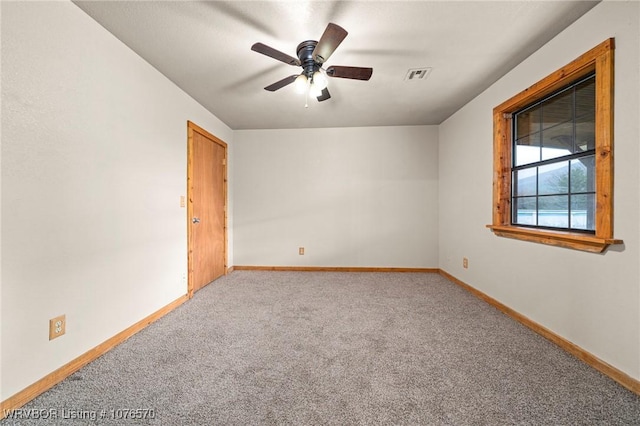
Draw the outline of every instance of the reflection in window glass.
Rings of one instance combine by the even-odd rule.
[[[590,230],[595,230],[595,210],[596,206],[595,199],[595,194],[582,194],[580,195],[573,195],[571,198],[571,228],[575,229]]]
[[[520,113],[517,118],[517,125],[516,140],[530,135],[539,131],[540,130],[541,114],[541,107],[534,107]]]
[[[595,190],[595,156],[589,156],[587,157],[583,157],[579,159],[571,161],[571,193],[594,192]]]
[[[537,181],[536,168],[531,168],[518,171],[514,172],[513,179],[513,183],[514,191],[516,196],[527,196],[536,195],[537,189]]]
[[[522,139],[516,141],[515,159],[514,163],[518,166],[532,163],[540,161],[541,157],[540,144],[540,134],[536,132],[536,134],[528,136]]]
[[[538,175],[539,187],[538,194],[542,195],[559,194],[567,194],[569,187],[569,162],[565,161],[560,163],[554,163],[539,167]]]
[[[522,198],[517,198],[514,204],[514,215],[516,224],[525,225],[536,225],[536,213],[537,209],[536,202],[536,197],[524,197]]]
[[[595,79],[591,78],[575,87],[575,109],[576,113],[575,124],[576,128],[575,147],[574,152],[586,151],[595,149]]]
[[[573,90],[566,90],[550,98],[542,104],[542,128],[543,130],[566,123],[572,123],[573,119]]]
[[[562,196],[546,196],[538,198],[538,225],[548,227],[565,228],[569,228],[568,215],[568,196],[564,195]]]
[[[543,131],[542,140],[542,160],[552,159],[568,155],[572,153],[573,141],[573,123],[563,123],[550,128]]]

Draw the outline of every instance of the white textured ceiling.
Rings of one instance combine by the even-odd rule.
[[[74,1],[79,7],[233,129],[297,128],[439,124],[595,5],[596,1],[218,1],[201,2],[180,1]],[[318,40],[329,22],[342,26],[350,33],[325,64],[374,68],[372,79],[366,82],[332,77],[328,83],[332,98],[320,103],[313,98],[306,109],[304,95],[295,94],[293,84],[274,92],[265,91],[263,87],[302,70],[249,50],[254,43],[261,42],[296,58],[296,46],[303,40]],[[432,72],[425,81],[402,81],[409,68],[432,67]]]

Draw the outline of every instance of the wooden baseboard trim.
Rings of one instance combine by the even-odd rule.
[[[184,295],[157,311],[112,337],[56,370],[19,392],[0,403],[0,419],[4,418],[8,412],[19,408],[57,384],[89,363],[93,361],[124,341],[173,310],[188,300],[188,296]]]
[[[505,305],[477,289],[467,284],[443,270],[440,270],[440,274],[469,292],[530,329],[553,343],[593,368],[617,382],[622,386],[635,393],[640,395],[640,382],[625,373],[557,334]]]
[[[227,270],[227,274],[228,274],[234,271],[235,269],[235,267],[233,266],[229,267]]]
[[[439,273],[439,268],[413,268],[391,267],[338,267],[294,266],[257,266],[235,265],[233,270],[246,270],[269,271],[290,271],[313,272],[411,272],[434,273]]]

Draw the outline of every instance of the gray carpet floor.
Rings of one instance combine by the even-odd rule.
[[[0,424],[99,424],[240,425],[282,424],[301,425],[360,425],[387,424],[426,425],[543,425],[640,424],[640,398],[439,275],[426,273],[361,273],[236,271],[199,291],[194,298],[26,405],[23,409],[51,410],[58,417],[38,420],[4,419]],[[127,409],[129,416],[148,418],[124,419]]]

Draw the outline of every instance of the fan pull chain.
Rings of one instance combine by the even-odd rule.
[[[308,83],[307,88],[305,95],[305,108],[308,108],[308,102],[310,91],[310,83],[309,85]]]

